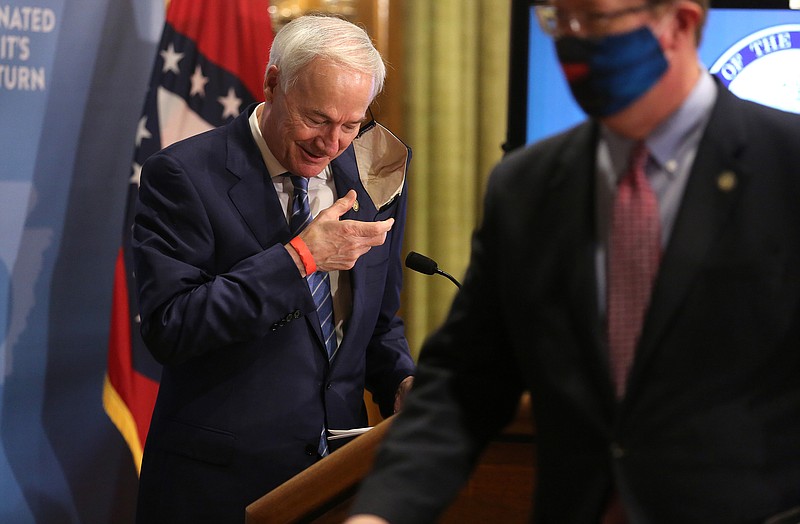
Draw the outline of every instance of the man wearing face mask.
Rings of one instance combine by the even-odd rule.
[[[590,117],[586,123],[507,156],[493,172],[487,189],[483,221],[474,236],[471,263],[447,321],[422,347],[415,386],[377,456],[375,469],[362,485],[348,524],[386,522],[395,524],[431,522],[456,495],[488,441],[510,421],[522,392],[529,389],[537,428],[537,464],[533,522],[563,524],[672,523],[771,523],[800,509],[800,175],[800,118],[738,99],[714,81],[699,62],[697,48],[708,0],[554,0],[538,8],[543,28],[554,37],[556,51],[576,100]]]

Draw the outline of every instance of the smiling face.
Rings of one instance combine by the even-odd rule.
[[[348,69],[326,61],[315,59],[298,75],[296,83],[285,91],[280,85],[278,67],[270,66],[265,79],[265,107],[259,119],[259,126],[269,149],[280,163],[293,174],[308,177],[316,176],[351,144],[358,132],[372,98],[373,80],[369,74]]]

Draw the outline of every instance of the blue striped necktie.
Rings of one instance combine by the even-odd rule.
[[[337,341],[334,328],[333,305],[330,281],[328,273],[319,270],[305,277],[307,281],[315,303],[329,360],[334,358],[337,348]],[[290,175],[294,188],[293,208],[290,220],[290,226],[293,236],[298,235],[312,220],[308,192],[308,178],[295,175]]]
[[[335,333],[333,315],[333,305],[330,282],[328,273],[320,270],[306,276],[307,283],[314,299],[327,352],[329,361],[334,358],[337,348],[337,341]],[[289,222],[293,237],[297,235],[312,221],[308,191],[308,178],[295,175],[290,175],[294,188],[292,212]],[[329,452],[327,444],[327,431],[323,423],[318,450],[319,456],[326,456]]]

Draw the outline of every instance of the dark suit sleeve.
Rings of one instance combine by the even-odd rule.
[[[226,194],[217,195],[210,184],[199,183],[188,175],[182,163],[167,151],[152,156],[143,168],[133,232],[133,246],[139,295],[143,337],[153,355],[162,363],[179,363],[209,351],[264,336],[275,322],[290,313],[314,309],[305,302],[305,283],[290,256],[280,242],[263,250],[225,205]],[[236,253],[250,253],[232,263],[221,262],[227,252],[235,247]],[[209,170],[219,170],[219,166],[209,166]]]
[[[378,456],[375,470],[364,483],[352,511],[381,515],[394,524],[430,522],[457,493],[489,438],[510,420],[522,392],[522,381],[515,368],[501,319],[497,317],[499,297],[496,290],[493,258],[499,254],[492,232],[498,226],[499,212],[493,205],[492,193],[504,190],[490,183],[484,222],[473,239],[472,256],[463,287],[457,295],[445,324],[427,341],[422,350],[414,386],[403,410],[398,416]]]

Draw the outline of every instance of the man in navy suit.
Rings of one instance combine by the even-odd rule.
[[[738,99],[710,76],[698,61],[697,44],[708,0],[553,0],[538,8],[543,27],[555,37],[556,51],[574,96],[591,119],[579,126],[507,156],[493,172],[487,190],[483,220],[475,235],[469,268],[446,323],[422,348],[415,385],[378,455],[375,471],[363,482],[350,524],[384,522],[398,524],[431,522],[458,491],[485,444],[511,419],[523,390],[530,390],[537,431],[537,460],[533,522],[564,524],[680,524],[796,522],[800,498],[800,204],[800,117]]]
[[[245,506],[329,453],[337,442],[327,440],[327,430],[356,428],[367,425],[364,390],[368,388],[385,416],[399,409],[414,370],[398,311],[402,269],[400,257],[406,208],[405,174],[411,152],[380,124],[362,126],[370,104],[382,87],[386,68],[363,29],[336,17],[306,16],[291,22],[275,36],[264,81],[265,103],[249,108],[230,124],[173,145],[152,156],[143,167],[133,237],[143,337],[153,355],[163,364],[163,375],[142,462],[137,522],[243,522]],[[333,312],[331,324],[320,316],[309,283],[311,275],[327,273]],[[289,219],[302,206],[293,200],[305,191],[313,220],[298,234],[290,230]],[[306,178],[308,188],[296,191],[291,176]],[[330,326],[333,339],[325,340],[323,325]]]

